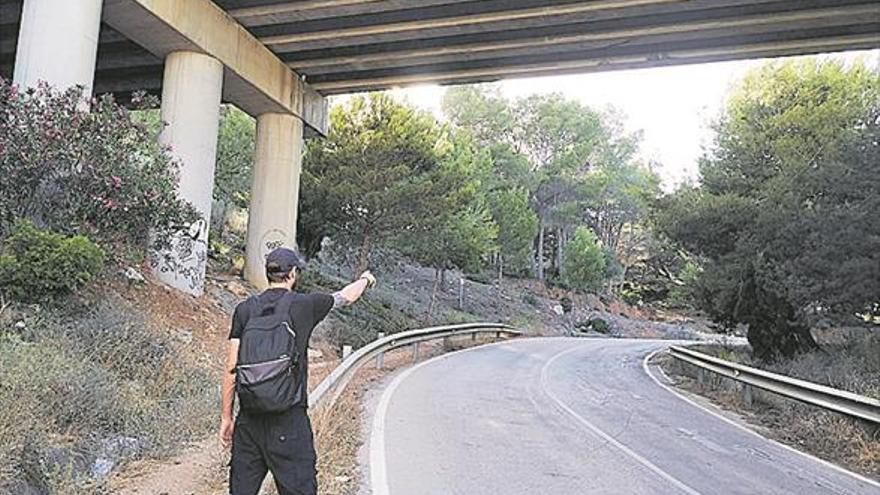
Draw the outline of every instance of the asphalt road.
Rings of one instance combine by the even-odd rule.
[[[571,339],[529,339],[476,348],[436,358],[401,373],[384,390],[375,411],[370,439],[370,476],[373,495],[505,495],[528,494],[564,495],[603,494],[651,495],[796,494],[880,494],[880,486],[752,434],[676,396],[653,379],[642,366],[645,356],[670,344],[656,341]]]

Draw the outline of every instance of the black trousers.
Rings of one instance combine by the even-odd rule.
[[[316,460],[312,428],[306,409],[301,407],[296,407],[284,413],[272,415],[253,415],[241,414],[237,417],[234,430],[230,468],[230,495],[257,495],[267,472],[272,472],[279,495],[317,495]]]

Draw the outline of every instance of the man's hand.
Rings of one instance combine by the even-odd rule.
[[[368,270],[367,270],[360,275],[359,279],[363,279],[367,280],[368,284],[368,287],[371,288],[375,286],[377,282],[375,276]]]
[[[219,433],[219,437],[221,444],[224,449],[229,449],[232,443],[233,434],[234,430],[234,422],[232,419],[222,418]]]
[[[339,291],[333,294],[334,302],[334,308],[350,305],[357,301],[368,287],[373,287],[376,283],[376,279],[369,270],[362,273],[359,278]]]

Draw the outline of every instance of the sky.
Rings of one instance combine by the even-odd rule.
[[[698,159],[713,137],[709,125],[721,112],[728,90],[750,70],[763,64],[764,59],[586,74],[509,80],[498,83],[504,95],[513,98],[535,93],[561,92],[566,96],[598,109],[612,106],[623,112],[627,130],[643,132],[641,157],[659,162],[657,171],[662,178],[664,189],[671,190],[683,181],[696,180]],[[431,111],[441,118],[440,103],[445,88],[437,86],[420,86],[393,90],[417,106]],[[831,58],[839,58],[848,62],[861,57],[880,67],[880,50],[871,50],[822,55]]]

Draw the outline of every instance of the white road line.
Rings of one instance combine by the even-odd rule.
[[[651,462],[626,446],[591,423],[558,398],[546,385],[547,381],[547,371],[556,360],[570,353],[577,351],[582,350],[582,346],[578,346],[561,352],[553,356],[542,368],[540,378],[541,387],[544,393],[558,405],[563,410],[592,432],[598,435],[648,469],[689,495],[701,495],[699,492],[667,473]]]
[[[369,453],[370,465],[370,484],[373,495],[391,495],[388,481],[386,451],[385,435],[387,411],[394,392],[404,380],[419,368],[460,353],[481,349],[492,346],[507,344],[511,341],[501,341],[496,343],[485,344],[440,355],[427,360],[405,370],[395,377],[382,394],[373,417],[370,439]]]
[[[853,477],[858,480],[873,486],[880,488],[880,483],[871,479],[819,458],[767,437],[743,425],[724,416],[689,398],[667,385],[661,382],[650,370],[648,362],[657,354],[663,351],[663,348],[649,353],[644,359],[642,363],[643,370],[655,383],[678,398],[698,408],[715,417],[748,433],[778,446],[789,451],[793,452],[832,469]],[[668,378],[661,368],[657,369]]]

